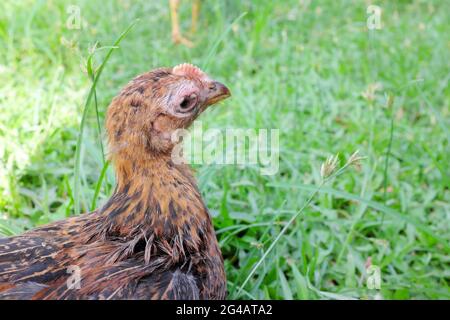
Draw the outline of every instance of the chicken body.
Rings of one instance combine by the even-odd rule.
[[[178,68],[160,69],[143,75],[133,80],[110,105],[107,118],[107,128],[112,160],[116,168],[117,184],[114,193],[104,206],[91,213],[56,222],[27,232],[19,236],[0,239],[0,299],[224,299],[226,295],[226,283],[223,261],[210,217],[188,166],[174,163],[170,152],[174,146],[167,139],[167,134],[178,128],[186,127],[209,105],[229,95],[228,89],[219,83],[214,83],[196,67],[184,65]],[[197,96],[191,114],[178,116],[175,110],[185,110],[186,99],[193,99],[194,92]]]

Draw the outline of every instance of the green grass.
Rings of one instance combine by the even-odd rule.
[[[2,1],[0,14],[0,234],[9,235],[75,214],[78,202],[83,212],[106,201],[114,184],[114,171],[105,165],[101,144],[105,132],[98,133],[98,117],[102,126],[106,108],[119,89],[135,75],[159,66],[169,66],[188,61],[203,67],[212,75],[230,86],[234,98],[202,115],[203,124],[210,128],[280,128],[280,170],[275,176],[261,176],[256,166],[196,166],[200,188],[211,211],[224,255],[231,297],[246,299],[334,299],[350,298],[419,299],[450,299],[449,244],[450,206],[449,131],[450,119],[449,104],[450,46],[449,5],[444,1],[377,1],[382,11],[382,30],[366,30],[366,1],[203,1],[199,31],[193,37],[197,44],[193,50],[171,44],[168,5],[165,1],[30,1]],[[311,202],[292,222],[266,255],[268,249],[292,217],[297,214],[320,183],[320,165],[330,155],[339,153],[342,162],[357,149],[367,157],[360,170],[348,170],[319,190]],[[136,18],[137,23],[113,51],[96,84],[87,110],[85,104],[98,69],[116,40]],[[365,265],[368,258],[381,269],[381,291],[368,289],[366,285]],[[82,30],[72,30],[65,27],[70,3],[81,7]],[[75,163],[80,126],[85,109],[84,132],[79,142],[79,188],[75,188]],[[189,30],[190,2],[185,0],[181,9],[183,30]],[[375,82],[380,85],[370,98]]]

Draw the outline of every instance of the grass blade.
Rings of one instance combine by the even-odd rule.
[[[102,184],[103,181],[106,175],[106,173],[110,163],[109,161],[106,161],[103,167],[99,178],[97,182],[94,195],[92,200],[91,209],[89,210],[93,211],[96,209],[98,196],[99,195]]]
[[[216,41],[209,51],[204,61],[203,66],[206,71],[207,68],[212,58],[216,52],[219,45],[223,42],[225,38],[231,30],[233,26],[247,14],[247,12],[244,12],[236,18],[227,28],[220,36]]]
[[[249,281],[258,268],[264,261],[268,255],[272,250],[290,226],[297,218],[309,205],[315,196],[320,190],[323,185],[323,180],[322,182],[316,189],[316,190],[311,193],[308,199],[301,208],[301,209],[296,212],[286,224],[277,236],[273,241],[269,247],[264,253],[258,262],[257,262],[240,287],[237,293],[238,296]]]
[[[278,269],[278,275],[283,293],[283,298],[286,300],[293,300],[293,295],[286,278],[282,270],[280,269]]]
[[[297,287],[297,297],[302,300],[308,300],[309,298],[309,292],[307,284],[307,282],[297,267],[294,263],[291,263],[290,265]]]
[[[390,126],[390,133],[388,145],[386,153],[384,168],[383,177],[383,186],[384,184],[383,199],[386,204],[387,198],[388,172],[389,160],[391,153],[392,145],[393,141],[394,127],[394,113],[393,106],[394,98],[391,94],[388,98],[387,106],[391,113]],[[381,220],[381,225],[384,225],[383,224],[385,213],[383,212]]]
[[[426,234],[436,241],[441,242],[448,251],[449,248],[448,241],[436,235],[435,232],[412,217],[408,216],[397,211],[380,203],[370,200],[365,199],[354,194],[349,193],[331,188],[327,187],[324,187],[316,191],[320,193],[325,193],[333,195],[339,198],[361,202],[366,204],[372,208],[379,211],[383,213],[383,212],[397,219],[402,220],[412,225]],[[278,184],[268,184],[273,187],[284,188],[292,188],[301,189],[307,191],[314,190],[315,187],[312,185],[294,184]]]
[[[136,20],[130,24],[109,49],[104,59],[101,64],[96,73],[90,90],[84,106],[76,147],[75,161],[74,174],[74,210],[75,214],[80,214],[80,191],[81,183],[80,179],[81,161],[81,147],[83,135],[85,124],[87,118],[88,108],[96,90],[96,86],[98,81],[105,66],[113,52],[118,46],[125,36],[128,34],[138,21]]]

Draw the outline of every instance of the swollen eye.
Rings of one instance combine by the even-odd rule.
[[[196,94],[192,94],[188,96],[186,96],[184,97],[179,106],[181,112],[187,112],[191,110],[195,107],[196,104],[198,99]]]

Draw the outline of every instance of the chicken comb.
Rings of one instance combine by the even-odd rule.
[[[176,66],[172,69],[172,73],[176,75],[185,76],[203,77],[205,75],[203,71],[199,68],[198,67],[188,63],[184,63]]]

